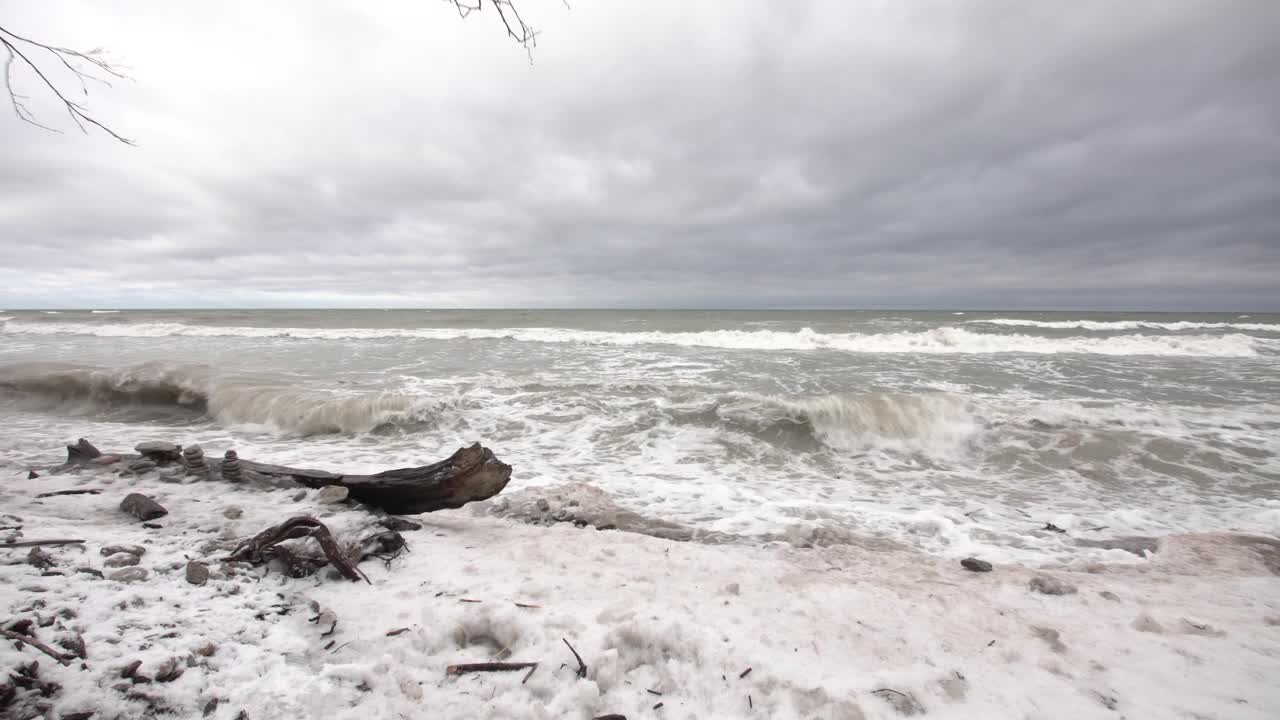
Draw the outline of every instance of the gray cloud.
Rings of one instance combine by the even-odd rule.
[[[0,24],[71,47],[107,46],[130,65],[137,82],[92,93],[92,109],[140,146],[122,147],[101,136],[44,133],[7,116],[0,120],[0,306],[273,306],[277,305],[1014,307],[1280,309],[1280,96],[1272,76],[1280,61],[1280,4],[1242,0],[913,3],[823,1],[702,4],[665,0],[641,3],[524,1],[543,33],[532,67],[488,16],[459,20],[445,4],[423,0],[362,4],[334,0],[265,9],[259,3],[59,3],[54,8],[0,0]],[[58,122],[51,105],[36,103],[43,118]]]

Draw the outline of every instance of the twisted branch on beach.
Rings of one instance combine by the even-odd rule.
[[[353,581],[368,580],[338,546],[328,528],[321,521],[305,516],[298,516],[266,529],[240,545],[229,556],[229,560],[261,563],[273,559],[279,549],[274,546],[286,540],[310,537],[316,539],[329,562],[346,578]],[[287,558],[293,554],[286,551],[286,563],[289,564]]]
[[[30,636],[21,634],[7,629],[0,628],[0,635],[16,642],[28,644],[47,655],[53,658],[62,665],[69,665],[74,656],[58,653],[43,643]]]

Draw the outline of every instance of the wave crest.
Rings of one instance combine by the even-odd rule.
[[[1049,329],[1081,329],[1095,331],[1155,330],[1179,331],[1209,329],[1222,329],[1240,332],[1259,332],[1280,333],[1280,323],[1240,323],[1184,321],[1162,322],[1143,320],[1105,321],[1081,320],[1043,321],[1024,319],[994,318],[995,319],[971,320],[966,324],[983,324],[1013,327],[1031,327]]]
[[[1128,335],[1102,338],[1088,337],[1051,338],[1032,335],[983,333],[953,326],[913,332],[875,333],[820,333],[806,327],[795,331],[761,330],[723,330],[692,332],[616,332],[547,327],[515,328],[301,328],[189,325],[178,323],[100,324],[88,323],[33,323],[9,322],[0,327],[3,334],[60,335],[85,335],[107,337],[213,337],[288,338],[304,340],[366,340],[399,338],[429,340],[506,340],[525,342],[618,346],[660,345],[744,350],[785,351],[832,350],[853,353],[940,354],[1093,354],[1123,356],[1255,357],[1261,349],[1276,349],[1278,342],[1238,333],[1219,335]]]
[[[421,397],[393,392],[357,393],[297,387],[246,378],[222,377],[203,366],[150,363],[121,369],[104,369],[75,366],[23,365],[0,369],[0,388],[17,402],[74,411],[101,411],[130,415],[180,417],[192,420],[204,417],[225,425],[256,425],[295,435],[358,434],[395,428],[409,431],[434,422],[442,407]]]
[[[792,399],[750,394],[735,394],[699,411],[675,414],[677,422],[724,425],[729,429],[789,448],[807,450],[823,446],[837,450],[861,450],[893,444],[940,450],[959,448],[983,426],[973,404],[960,396],[943,393],[914,394],[866,393],[862,394],[841,394]]]

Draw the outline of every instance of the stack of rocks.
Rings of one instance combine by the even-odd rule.
[[[184,449],[182,454],[189,473],[201,474],[207,471],[207,466],[205,462],[203,450],[198,446],[193,445]]]
[[[243,479],[242,471],[236,451],[228,449],[225,454],[223,462],[221,466],[221,474],[223,479],[230,482],[237,483],[241,482]]]

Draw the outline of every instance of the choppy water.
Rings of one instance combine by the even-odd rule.
[[[84,435],[108,449],[126,449],[145,437],[199,443],[211,452],[233,446],[252,459],[334,468],[371,469],[436,460],[459,445],[480,439],[517,468],[512,488],[564,482],[594,483],[635,511],[708,528],[748,534],[828,530],[891,538],[933,553],[1036,560],[1100,552],[1078,548],[1076,540],[1131,534],[1159,535],[1199,530],[1280,531],[1280,315],[794,311],[69,311],[0,311],[0,463],[14,472],[58,456],[60,444]],[[1046,521],[1070,532],[1042,531]]]

